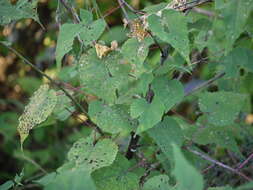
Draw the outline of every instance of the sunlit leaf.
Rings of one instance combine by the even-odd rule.
[[[97,169],[107,166],[111,165],[115,159],[118,149],[117,145],[111,140],[109,139],[105,139],[99,140],[94,146],[93,142],[93,138],[94,137],[90,136],[86,138],[83,138],[74,143],[72,147],[68,153],[68,160],[75,163],[77,168],[82,166],[89,172],[91,172]]]
[[[120,105],[109,106],[107,105],[103,105],[103,103],[98,101],[94,101],[89,104],[89,114],[90,116],[92,121],[98,125],[104,132],[112,133],[113,134],[121,132],[130,132],[132,128],[130,123],[129,121],[130,117],[128,113],[127,112],[127,107]]]
[[[24,113],[20,116],[19,120],[18,131],[20,135],[22,145],[24,141],[27,137],[29,133],[29,132],[32,128],[46,120],[47,118],[52,112],[57,102],[57,98],[56,93],[54,90],[50,90],[48,85],[42,85],[34,94],[31,98],[29,103],[25,108]]]

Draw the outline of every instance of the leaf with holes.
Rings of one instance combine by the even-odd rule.
[[[233,44],[243,31],[245,31],[245,25],[252,9],[253,7],[253,0],[232,0],[228,2],[227,2],[222,9],[222,19],[224,23],[226,33],[225,38],[226,36],[226,52],[228,52],[232,49],[233,45]]]
[[[208,120],[211,124],[219,126],[224,126],[228,125],[233,124],[240,111],[243,107],[245,100],[246,96],[245,95],[231,92],[225,92],[221,91],[219,92],[214,92],[212,93],[208,92],[202,93],[199,97],[199,105],[200,109],[203,113],[207,115]]]
[[[135,65],[136,69],[136,73],[140,73],[142,72],[138,70],[141,70],[145,59],[146,59],[147,56],[149,51],[149,47],[152,43],[154,41],[150,38],[146,38],[142,41],[139,42],[136,38],[130,38],[124,43],[121,50],[124,57],[128,62]]]
[[[235,48],[225,57],[223,61],[224,63],[224,70],[226,73],[225,77],[231,78],[235,78],[239,76],[240,72],[239,74],[240,69],[245,69],[246,72],[253,72],[253,67],[252,63],[253,57],[253,53],[251,49],[241,48]]]
[[[162,12],[162,16],[160,17],[154,14],[149,16],[148,19],[149,27],[153,34],[160,38],[162,40],[172,45],[185,59],[189,64],[190,62],[189,58],[190,50],[188,35],[187,21],[186,17],[183,14],[171,9],[169,10],[165,10]]]
[[[86,46],[91,44],[94,40],[95,41],[101,36],[105,29],[106,25],[105,21],[102,19],[98,19],[100,20],[95,20],[95,21],[87,25],[84,25],[80,34],[80,38]],[[87,19],[89,19],[88,17]]]
[[[132,128],[132,127],[130,123],[130,115],[127,113],[128,109],[126,106],[120,105],[116,105],[110,106],[106,105],[99,101],[94,101],[89,104],[89,115],[92,121],[96,124],[105,132],[106,132],[114,134],[121,132],[130,132]]]
[[[84,86],[84,90],[88,93],[96,96],[103,99],[108,103],[114,103],[117,98],[117,93],[121,96],[121,89],[128,85],[129,77],[128,75],[131,69],[130,65],[122,63],[122,56],[119,52],[115,51],[111,53],[102,59],[99,59],[96,53],[94,47],[86,54],[82,55],[78,66],[81,86]]]
[[[31,18],[40,24],[40,23],[37,12],[37,2],[39,1],[35,0],[30,1],[28,0],[20,0],[14,5],[11,4],[9,0],[1,0],[0,5],[0,25],[5,25],[10,23],[10,22],[25,18]]]
[[[139,188],[139,180],[140,176],[129,170],[131,167],[131,162],[127,160],[123,155],[118,154],[114,162],[111,166],[102,168],[93,172],[92,175],[93,178],[97,188],[97,190],[138,190]]]
[[[74,143],[72,147],[68,153],[68,160],[75,163],[77,168],[82,166],[89,172],[91,172],[97,169],[107,166],[111,165],[115,159],[116,156],[118,151],[118,147],[112,140],[108,139],[104,139],[100,140],[94,145],[93,142],[93,138],[94,137],[90,136],[86,138],[83,138]]]
[[[21,146],[27,137],[29,133],[29,132],[32,128],[46,120],[47,118],[52,112],[57,102],[57,96],[55,91],[54,90],[50,90],[48,85],[42,85],[34,94],[31,98],[29,103],[25,108],[24,113],[20,116],[19,120],[19,124],[17,129],[19,133],[21,140]]]
[[[144,185],[143,190],[171,190],[171,187],[169,181],[169,177],[166,175],[159,175],[157,176],[151,177]]]

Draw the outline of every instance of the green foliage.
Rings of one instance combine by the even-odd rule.
[[[217,92],[209,93],[211,92],[206,92],[200,95],[199,100],[199,106],[201,111],[207,114],[208,120],[208,122],[215,125],[222,126],[230,125],[234,123],[234,121],[238,115],[243,106],[246,97],[244,95],[230,92],[225,92],[219,91],[221,92]],[[229,102],[233,102],[232,104]]]
[[[25,18],[31,18],[40,23],[37,13],[37,2],[39,1],[35,0],[30,1],[28,0],[20,0],[14,5],[13,5],[8,1],[10,0],[1,0],[0,5],[0,25],[5,25],[10,23],[10,22]]]
[[[151,129],[149,130],[148,131],[149,136],[151,136],[159,147],[160,147],[163,152],[167,157],[170,160],[173,154],[172,151],[172,144],[175,144],[180,147],[182,145],[183,141],[183,134],[181,129],[177,123],[173,118],[169,117],[165,117],[162,122],[161,122]]]
[[[184,157],[182,153],[178,147],[174,143],[173,146],[173,150],[175,162],[175,167],[173,173],[177,181],[176,189],[179,190],[186,190],[184,189],[191,190],[202,190],[204,186],[203,179],[203,178],[199,172],[192,166],[188,163],[188,162]]]
[[[131,171],[127,171],[131,168],[131,163],[125,158],[119,154],[116,158],[114,162],[111,166],[102,168],[96,171],[92,174],[92,176],[97,188],[97,190],[119,190],[117,189],[124,190],[138,190],[139,188],[138,182],[139,182],[139,175]]]
[[[253,1],[251,0],[231,0],[230,2],[226,3],[220,3],[220,5],[215,4],[217,8],[222,8],[222,14],[221,14],[223,18],[222,20],[225,27],[226,33],[226,42],[225,49],[226,47],[226,52],[229,52],[232,48],[233,44],[235,41],[245,29],[245,25],[248,17],[253,7]]]
[[[57,189],[68,190],[70,189],[77,190],[85,189],[96,190],[96,189],[95,185],[90,176],[89,173],[87,173],[85,169],[81,169],[80,168],[76,169],[65,171],[59,174],[56,174],[53,180],[52,181],[45,185],[44,189],[47,190],[53,190]]]
[[[149,179],[144,185],[143,190],[167,190],[171,189],[169,181],[169,177],[166,175],[158,175],[160,176],[155,176]]]
[[[188,36],[187,22],[186,17],[185,17],[180,13],[174,10],[164,10],[162,13],[161,17],[158,16],[154,14],[148,17],[148,21],[151,31],[161,39],[170,44],[183,56],[188,63],[190,62],[189,58],[190,48]]]
[[[130,117],[127,112],[127,107],[125,107],[121,105],[107,106],[109,105],[103,105],[103,103],[98,101],[94,101],[89,104],[89,117],[90,115],[92,121],[98,125],[104,132],[115,134],[115,133],[124,132],[130,132],[132,128],[131,125],[130,120],[129,122]]]
[[[78,168],[82,166],[84,166],[86,170],[86,171],[91,172],[102,167],[108,166],[112,164],[115,158],[118,151],[118,148],[116,144],[112,141],[108,139],[105,139],[98,141],[94,146],[93,137],[91,136],[87,138],[83,138],[74,143],[72,147],[68,153],[68,159],[70,162],[74,162]]]
[[[253,173],[246,156],[250,156],[252,148],[253,122],[252,110],[253,48],[252,42],[253,34],[253,0],[187,1],[187,5],[182,5],[183,1],[173,0],[154,5],[152,1],[137,1],[136,7],[144,7],[144,12],[136,12],[125,3],[118,7],[125,7],[123,25],[118,12],[113,13],[117,8],[109,1],[57,1],[45,1],[43,5],[54,14],[43,18],[47,31],[31,27],[27,34],[35,33],[36,44],[43,41],[43,45],[34,51],[27,51],[26,44],[19,44],[21,37],[15,35],[26,28],[26,22],[18,22],[19,19],[31,18],[39,23],[37,12],[37,1],[20,0],[13,4],[6,0],[1,0],[0,5],[0,25],[6,25],[0,35],[2,43],[15,53],[17,57],[5,50],[0,58],[0,82],[12,84],[3,90],[4,99],[0,99],[0,111],[5,110],[0,116],[1,152],[2,160],[7,160],[13,155],[10,161],[16,167],[23,168],[21,174],[14,177],[8,173],[11,169],[4,173],[6,183],[1,185],[0,189],[19,188],[23,189],[38,185],[45,189],[79,190],[84,189],[99,190],[248,190],[252,189],[252,183],[245,183]],[[24,152],[20,151],[15,141],[16,125],[21,139],[21,146],[33,128],[37,128],[27,140],[28,147]],[[35,77],[30,67],[55,80],[54,84],[55,90],[43,83],[43,79]],[[34,92],[20,119],[15,110],[22,111],[24,106],[19,101]],[[39,56],[26,59],[22,55],[28,52],[32,54],[40,52]],[[55,21],[49,22],[55,17],[59,28],[59,33],[54,29]],[[21,67],[18,58],[27,63],[28,67]],[[54,43],[56,39],[55,56],[51,56]],[[18,53],[10,47],[12,45],[23,53]],[[240,163],[244,163],[240,170],[236,168]],[[5,76],[14,68],[15,73]],[[27,60],[35,60],[33,64]],[[36,176],[42,172],[44,176]],[[18,97],[18,101],[11,98]]]
[[[61,26],[57,42],[56,53],[56,57],[57,67],[60,68],[61,66],[61,61],[65,54],[69,52],[72,48],[74,40],[77,37],[81,40],[83,41],[84,45],[90,45],[93,41],[98,39],[103,32],[106,26],[104,20],[100,19],[90,23],[90,17],[89,15],[85,15],[87,20],[84,20],[82,23],[78,24],[72,24],[68,23],[64,24]]]

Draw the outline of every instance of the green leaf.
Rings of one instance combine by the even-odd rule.
[[[74,143],[72,147],[68,153],[68,160],[75,163],[77,168],[82,166],[89,172],[91,172],[97,169],[107,166],[111,165],[115,159],[116,155],[117,155],[118,149],[117,145],[112,141],[109,139],[103,139],[99,141],[94,145],[93,142],[93,136],[90,136],[86,138],[81,138],[81,139]]]
[[[242,94],[233,93],[231,92],[225,92],[219,91],[221,92],[214,92],[212,93],[208,92],[202,93],[199,97],[199,104],[200,110],[206,114],[207,114],[208,120],[211,124],[219,126],[224,126],[229,125],[234,123],[234,121],[238,115],[243,106],[246,96]]]
[[[247,71],[253,72],[253,67],[252,62],[253,58],[253,54],[252,50],[244,48],[234,48],[224,59],[224,65],[225,69],[224,69],[226,73],[225,77],[232,78],[238,77],[240,73],[239,72],[241,68],[244,68],[246,72]]]
[[[245,25],[247,21],[247,19],[253,7],[253,0],[230,0],[230,1],[226,3],[225,7],[222,9],[222,13],[224,25],[226,30],[226,52],[229,52],[232,48],[233,44],[235,41],[245,29]]]
[[[244,184],[240,186],[237,188],[235,189],[238,190],[252,190],[253,186],[253,182],[249,182],[249,183]]]
[[[154,127],[151,129],[150,129],[147,131],[150,137],[152,137],[156,143],[161,149],[164,154],[170,159],[172,156],[172,149],[171,144],[173,143],[180,147],[182,144],[184,139],[183,137],[183,133],[180,127],[176,121],[173,118],[169,117],[165,117],[164,120],[159,123]]]
[[[141,66],[146,58],[148,54],[149,50],[149,44],[150,46],[153,41],[151,38],[146,38],[142,41],[140,42],[136,39],[138,38],[130,38],[124,43],[121,50],[123,55],[126,60],[132,64],[135,64],[137,68]]]
[[[21,146],[27,137],[29,133],[29,132],[32,128],[46,120],[47,118],[52,112],[57,102],[57,96],[55,91],[54,90],[50,90],[48,85],[45,84],[40,87],[34,94],[31,98],[29,104],[26,106],[24,111],[22,115],[20,116],[19,121],[18,130],[21,140]]]
[[[91,190],[96,190],[95,184],[94,183],[92,179],[85,169],[79,168],[78,169],[74,169],[62,172],[62,173],[56,175],[53,181],[52,181],[43,188],[46,190],[54,190],[58,189],[65,190],[86,190],[84,189]]]
[[[75,110],[75,108],[72,104],[72,102],[69,97],[62,93],[62,91],[57,91],[59,92],[57,98],[57,103],[53,111],[53,113],[59,121],[64,121],[70,117]],[[70,92],[68,93],[72,94],[74,93]]]
[[[14,186],[14,182],[10,180],[9,180],[4,183],[0,185],[0,190],[7,190]]]
[[[86,24],[90,24],[93,20],[93,17],[92,12],[88,11],[84,9],[80,9],[80,17],[82,21],[82,23]]]
[[[155,176],[149,179],[148,180],[144,185],[143,190],[170,190],[171,188],[169,182],[169,177],[166,175],[157,175],[159,176]]]
[[[175,163],[175,167],[173,173],[177,181],[177,186],[176,184],[177,190],[203,190],[204,186],[203,182],[203,178],[199,172],[187,161],[178,147],[174,143],[173,145],[173,151]]]
[[[130,132],[132,128],[130,123],[129,121],[130,117],[126,110],[128,110],[125,106],[121,105],[116,105],[112,106],[104,105],[102,102],[98,101],[94,101],[89,104],[89,117],[90,115],[92,121],[96,124],[105,132],[112,133],[110,134],[115,134],[121,132]]]
[[[101,36],[104,31],[106,26],[106,22],[102,19],[98,19],[100,20],[96,20],[90,24],[84,26],[86,27],[82,28],[82,32],[80,33],[80,37],[84,44],[85,45],[89,45],[94,41],[95,41]]]
[[[11,4],[9,0],[1,0],[0,5],[0,25],[5,25],[10,23],[10,22],[25,18],[31,18],[39,23],[40,23],[37,13],[37,2],[39,1],[35,0],[30,1],[28,0],[20,0],[14,5]]]
[[[69,52],[72,48],[73,42],[76,36],[81,32],[82,26],[81,24],[72,24],[66,23],[61,26],[60,29],[57,41],[56,52],[56,60],[57,68],[60,69],[61,67],[61,61],[65,54]]]
[[[199,144],[205,145],[214,143],[215,144],[221,147],[227,148],[227,149],[239,154],[241,154],[234,137],[233,132],[233,128],[225,126],[206,126],[203,128],[199,128],[193,135],[193,141]]]
[[[128,170],[132,167],[130,163],[125,157],[121,155],[117,155],[117,156],[114,162],[111,166],[102,168],[92,173],[92,176],[96,185],[97,189],[98,190],[139,190],[139,176],[131,171]]]
[[[151,73],[143,73],[140,77],[138,81],[137,88],[137,92],[144,96],[145,96],[149,88],[149,86],[153,80],[154,78],[153,74]]]
[[[182,14],[174,10],[163,10],[161,18],[158,16],[154,14],[149,16],[148,19],[149,27],[153,34],[157,36],[162,40],[172,45],[185,59],[188,63],[190,62],[189,57],[190,49],[188,36],[187,21],[186,17]]]
[[[163,115],[165,109],[163,104],[161,100],[159,98],[155,97],[154,97],[153,101],[150,104],[143,99],[140,99],[134,100],[132,104],[131,103],[130,114],[134,117],[138,117],[139,115],[139,125],[137,129],[137,132],[138,134],[145,131],[150,128],[151,128],[159,122],[160,122],[161,119]]]
[[[166,112],[170,110],[173,106],[182,101],[182,100],[184,96],[184,89],[182,84],[177,80],[173,80],[169,81],[166,77],[157,77],[153,80],[152,85],[152,89],[154,90],[155,96],[159,96],[160,99],[163,100],[163,103],[166,109],[165,110]]]
[[[84,85],[84,89],[87,93],[100,97],[108,103],[114,103],[117,98],[116,90],[118,91],[118,95],[121,95],[121,89],[125,88],[128,84],[129,80],[129,76],[128,75],[132,67],[128,64],[122,64],[122,55],[116,51],[111,53],[102,59],[99,59],[96,54],[95,49],[91,49],[88,53],[83,55],[80,59],[79,66],[79,70],[80,82],[83,87]]]

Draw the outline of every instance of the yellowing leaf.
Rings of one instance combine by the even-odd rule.
[[[57,96],[55,91],[54,90],[50,90],[48,85],[42,85],[34,94],[31,98],[29,103],[25,108],[24,113],[20,116],[19,120],[19,124],[17,129],[19,133],[21,140],[21,148],[24,141],[27,137],[29,134],[29,132],[32,128],[46,120],[47,118],[52,112],[57,102]]]

